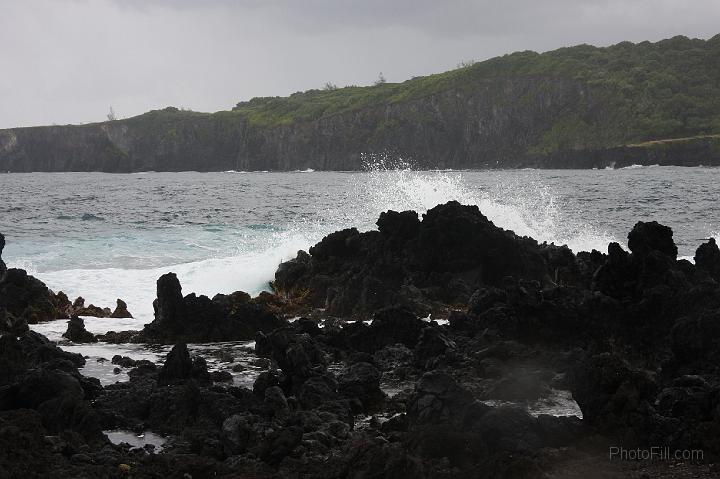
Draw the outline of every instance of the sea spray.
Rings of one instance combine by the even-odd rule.
[[[570,211],[558,199],[548,186],[543,183],[539,173],[528,172],[521,178],[506,178],[487,187],[472,187],[465,181],[464,172],[432,171],[415,171],[408,168],[383,170],[375,163],[375,168],[359,176],[354,187],[349,190],[350,204],[358,205],[355,215],[366,227],[371,228],[380,213],[391,209],[396,211],[413,210],[420,214],[437,205],[453,200],[469,205],[477,205],[481,211],[498,226],[514,231],[518,235],[532,237],[537,240],[567,245],[575,251],[606,250],[608,242],[617,241],[613,236],[582,221],[582,212]]]

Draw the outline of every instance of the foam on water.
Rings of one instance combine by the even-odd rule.
[[[571,392],[566,390],[552,390],[551,396],[522,404],[530,414],[536,417],[543,414],[547,414],[555,416],[575,416],[582,419],[583,415],[579,406],[572,396]],[[486,400],[481,402],[493,407],[506,406],[517,406],[518,404],[510,401],[490,400]]]
[[[128,380],[127,369],[118,367],[109,361],[116,355],[126,356],[134,360],[147,360],[161,365],[173,345],[157,345],[136,343],[114,344],[101,342],[89,343],[74,343],[61,336],[67,329],[68,320],[56,320],[37,324],[30,325],[31,329],[60,344],[65,351],[80,354],[86,358],[86,363],[80,370],[86,376],[98,378],[102,384],[106,385]],[[206,359],[209,371],[223,370],[230,373],[236,386],[250,387],[264,366],[256,361],[257,357],[254,353],[255,341],[235,341],[231,342],[187,344],[191,354],[201,356]],[[94,334],[104,334],[109,331],[142,330],[144,321],[131,318],[105,318],[83,317],[86,329]]]
[[[293,256],[307,245],[298,238],[298,242],[289,241],[263,251],[246,253],[238,256],[216,258],[149,269],[75,269],[36,273],[53,290],[62,290],[71,298],[81,295],[85,297],[87,304],[92,303],[102,306],[113,306],[117,297],[125,300],[131,313],[137,318],[146,322],[151,321],[153,316],[152,303],[156,295],[156,281],[163,273],[172,272],[177,274],[181,282],[184,294],[193,292],[211,297],[218,293],[228,293],[240,290],[255,294],[267,289],[277,267],[281,261]]]
[[[139,434],[131,431],[118,429],[116,430],[107,430],[103,432],[113,444],[120,444],[125,443],[133,447],[144,448],[149,445],[153,447],[149,449],[155,453],[161,452],[166,441],[167,440],[163,437],[150,431],[144,431]]]
[[[141,330],[144,324],[143,319],[133,318],[103,318],[87,317],[83,316],[86,329],[93,334],[104,334],[111,331]],[[52,341],[63,341],[62,335],[67,329],[67,320],[57,320],[55,321],[44,322],[31,325],[31,329],[45,336]]]

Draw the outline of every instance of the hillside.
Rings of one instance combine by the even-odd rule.
[[[421,167],[453,168],[538,167],[584,168],[631,164],[720,164],[720,35],[706,41],[679,37],[654,43],[622,43],[605,48],[582,45],[545,53],[521,52],[469,65],[447,72],[395,83],[300,92],[287,97],[256,98],[239,104],[231,110],[210,114],[169,109],[154,111],[129,119],[79,126],[57,126],[0,130],[0,171],[16,171],[263,170],[288,170],[301,169],[352,170],[361,168],[365,154],[383,153],[404,158]]]

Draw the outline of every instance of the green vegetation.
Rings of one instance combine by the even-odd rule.
[[[365,87],[328,88],[296,93],[287,97],[263,97],[240,103],[232,110],[257,126],[275,126],[315,120],[343,113],[417,99],[452,90],[471,92],[480,85],[513,78],[534,77],[572,80],[586,85],[586,97],[558,118],[550,119],[547,132],[531,152],[546,153],[560,149],[610,146],[666,138],[705,135],[720,132],[720,34],[707,41],[677,37],[655,43],[645,42],[637,44],[626,42],[604,48],[582,45],[540,54],[528,51],[511,54],[481,62],[466,62],[458,69],[439,74],[416,78],[400,83],[381,83]],[[532,100],[519,98],[519,102]]]
[[[239,104],[232,110],[247,117],[251,123],[264,126],[274,126],[303,121],[310,121],[325,117],[385,104],[416,99],[458,87],[469,77],[467,67],[445,73],[415,78],[402,83],[379,82],[375,85],[366,87],[352,86],[341,88],[327,88],[294,93],[288,97],[258,97]]]
[[[323,88],[295,93],[287,97],[262,97],[239,103],[233,110],[208,114],[170,108],[152,111],[124,121],[160,138],[169,138],[191,125],[195,136],[232,135],[237,125],[246,121],[257,128],[269,128],[313,121],[358,111],[419,100],[447,92],[454,92],[464,97],[483,96],[495,107],[507,107],[516,115],[523,115],[543,102],[545,96],[557,95],[561,81],[573,86],[567,94],[576,96],[551,113],[533,119],[540,133],[526,149],[526,153],[543,155],[562,150],[577,150],[641,144],[670,138],[691,139],[720,133],[720,34],[707,41],[677,37],[655,43],[645,42],[636,44],[625,42],[605,48],[581,45],[539,54],[531,51],[519,52],[481,62],[462,62],[457,69],[443,73],[414,78],[401,83],[384,82],[382,77],[372,86],[351,86],[340,88],[329,82]],[[386,118],[376,124],[372,138],[381,144],[383,138],[392,136],[402,122],[425,123],[439,121],[418,109],[405,118]],[[515,97],[505,92],[507,81],[530,79],[532,87]]]

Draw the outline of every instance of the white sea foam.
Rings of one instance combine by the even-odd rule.
[[[88,303],[104,306],[113,306],[117,297],[125,300],[131,313],[139,319],[149,323],[153,317],[152,302],[156,295],[156,279],[167,272],[177,273],[185,294],[192,292],[207,295],[211,297],[217,293],[228,293],[241,290],[254,294],[267,289],[277,267],[282,260],[292,258],[299,249],[308,247],[304,242],[293,246],[290,242],[276,249],[224,258],[214,258],[193,262],[150,269],[78,269],[36,273],[54,291],[62,290],[71,298],[83,295]]]
[[[110,331],[115,331],[138,330],[142,329],[145,322],[140,318],[104,318],[88,317],[82,316],[86,329],[93,334],[104,334]],[[42,334],[51,340],[55,341],[59,341],[63,340],[62,335],[67,329],[67,320],[57,320],[31,325],[31,329]]]

